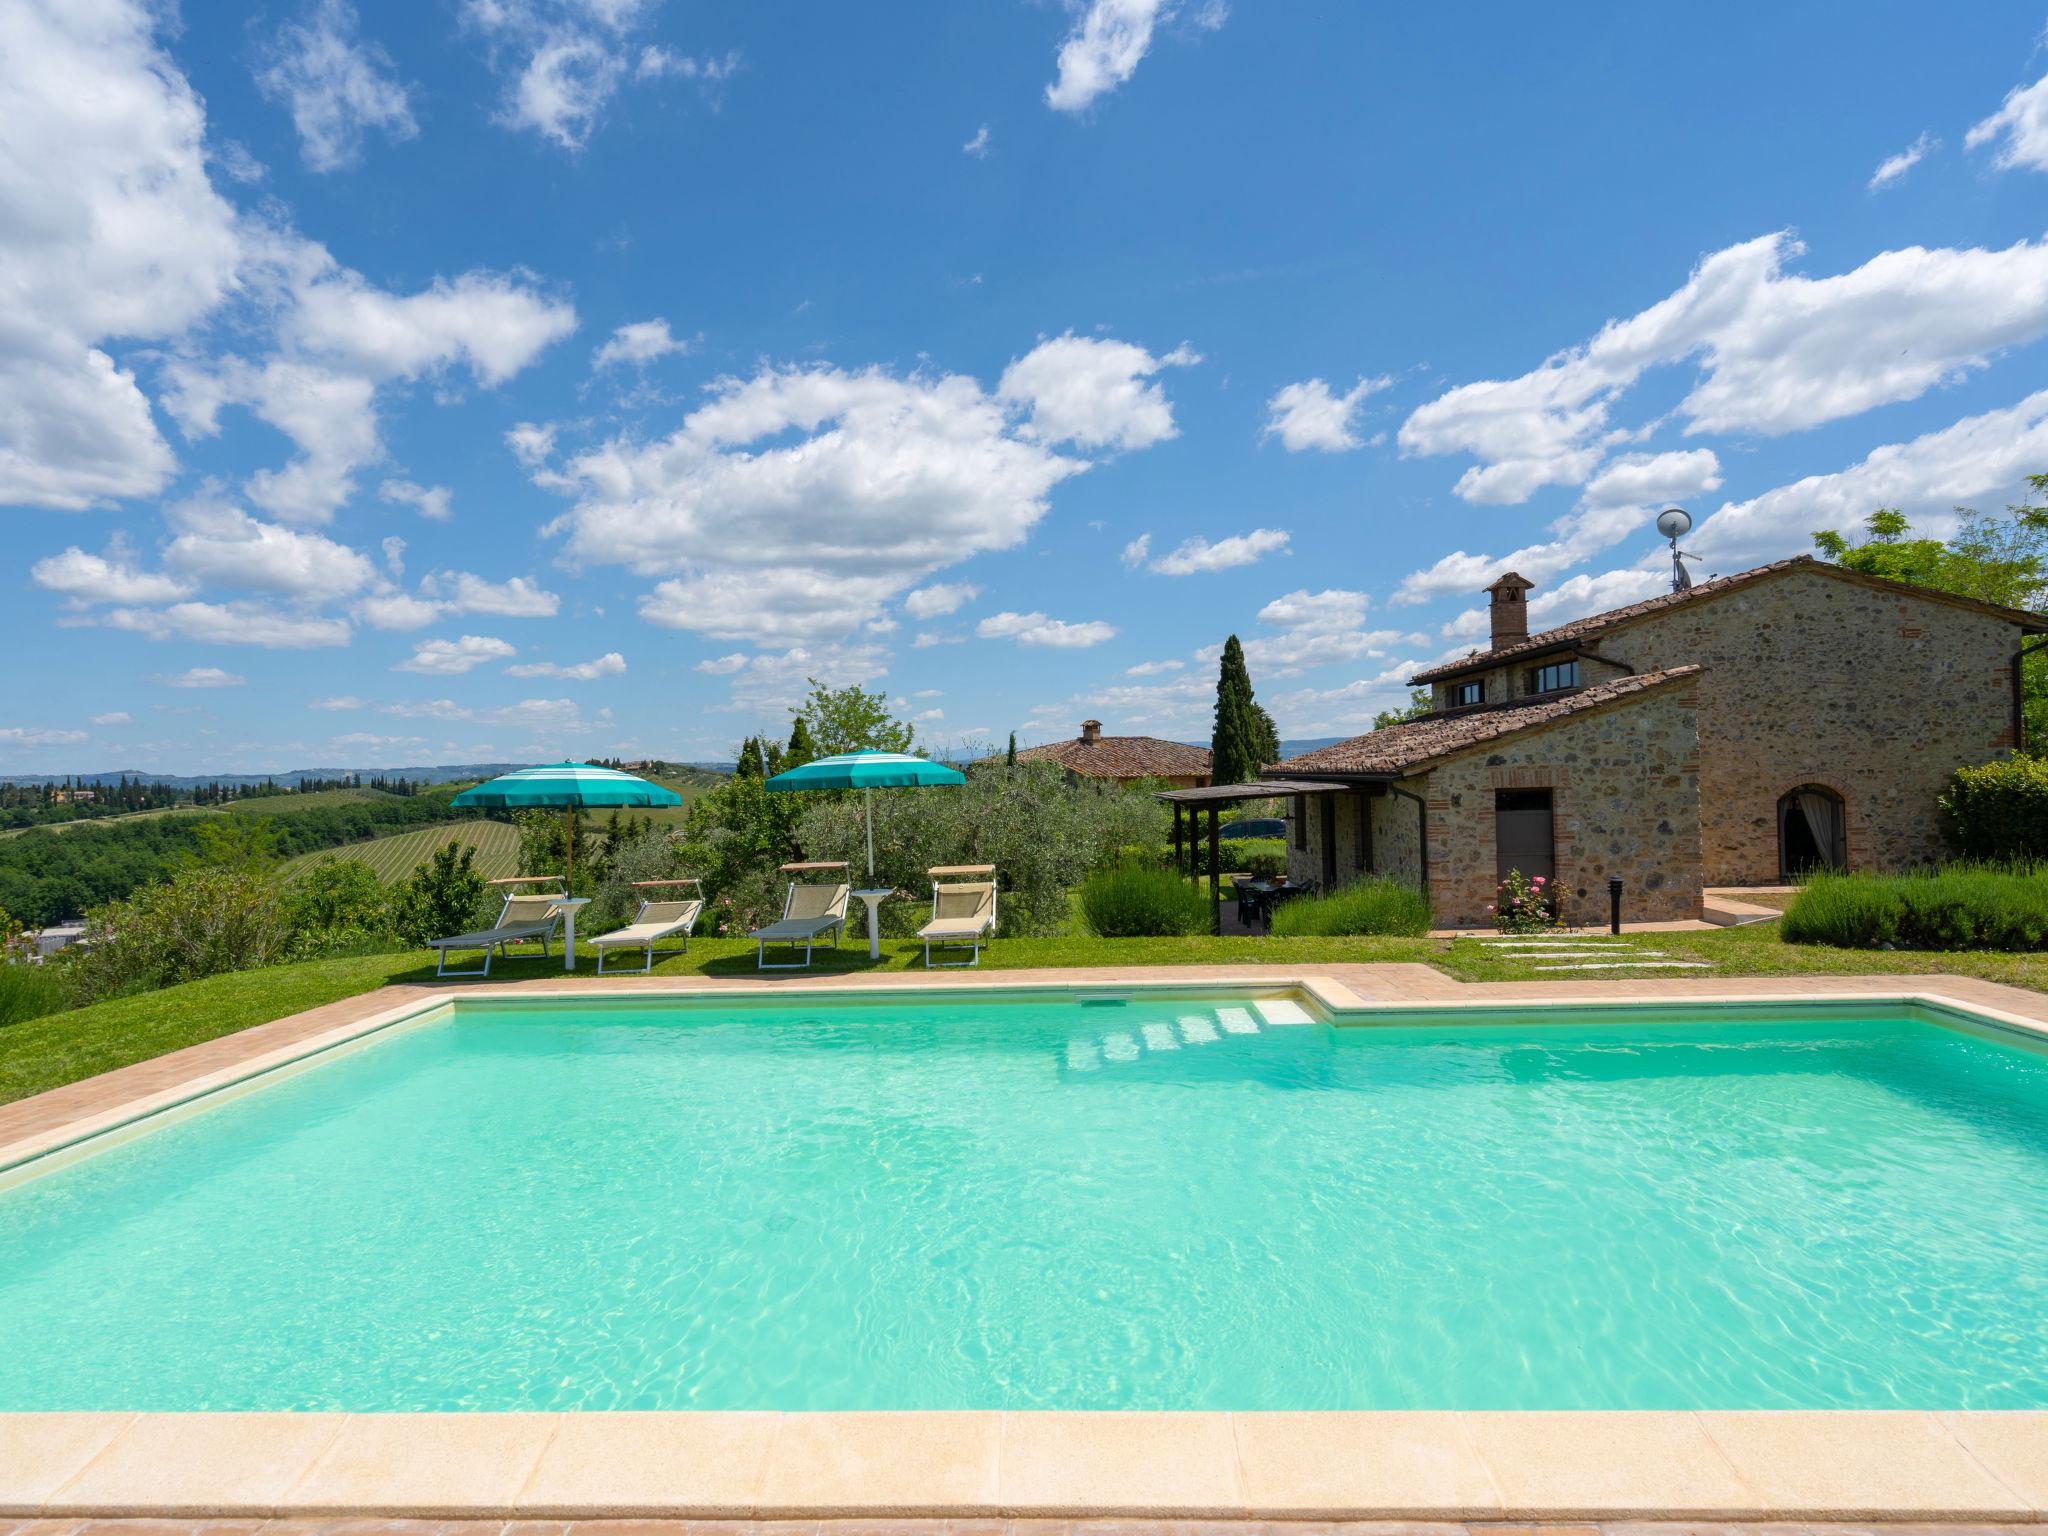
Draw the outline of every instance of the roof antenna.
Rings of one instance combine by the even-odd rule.
[[[1655,521],[1658,532],[1669,540],[1672,560],[1672,591],[1675,593],[1691,589],[1692,581],[1683,560],[1700,558],[1680,550],[1678,541],[1694,526],[1690,514],[1681,508],[1671,507],[1660,514]]]

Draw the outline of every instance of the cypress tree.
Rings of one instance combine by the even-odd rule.
[[[1213,733],[1211,782],[1218,785],[1245,783],[1255,780],[1261,767],[1261,730],[1242,647],[1234,633],[1227,640],[1220,662]]]
[[[1017,752],[1016,735],[1014,730],[1009,733],[1006,760],[1007,766],[1014,768],[1017,763]]]
[[[814,760],[818,754],[805,716],[799,714],[794,717],[788,742],[783,754],[781,768],[785,770],[801,766]]]
[[[1261,768],[1276,762],[1282,757],[1276,723],[1264,707],[1254,702],[1251,707],[1257,729],[1256,757]]]

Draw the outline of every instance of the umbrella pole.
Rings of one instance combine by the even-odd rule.
[[[874,878],[872,812],[872,788],[867,788],[864,792],[866,819],[867,851],[867,871],[871,888]]]
[[[573,896],[573,862],[576,825],[576,809],[573,805],[567,808],[567,829],[565,841],[566,874],[565,883],[569,895]]]

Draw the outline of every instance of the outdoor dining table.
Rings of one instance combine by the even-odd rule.
[[[1272,909],[1279,901],[1302,893],[1304,888],[1284,879],[1276,880],[1251,879],[1233,881],[1240,896],[1240,918],[1249,926],[1255,917],[1262,921],[1270,928]],[[1247,894],[1253,899],[1249,904],[1243,899]],[[1248,904],[1251,909],[1248,913],[1245,909]]]

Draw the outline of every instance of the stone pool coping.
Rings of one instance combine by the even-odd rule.
[[[1589,1520],[2048,1522],[2048,1413],[1740,1412],[1084,1412],[244,1414],[110,1413],[0,1414],[0,1517],[21,1519],[398,1517],[444,1519],[1023,1519],[1560,1521]],[[1293,965],[806,978],[801,981],[562,977],[495,985],[386,988],[0,1108],[0,1168],[41,1169],[224,1091],[244,1089],[467,999],[643,997],[1074,990],[1295,996],[1351,1024],[1423,1009],[1883,1002],[1926,1007],[2048,1037],[2048,996],[1955,976],[1688,979],[1460,984],[1425,966]]]

